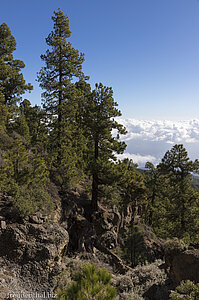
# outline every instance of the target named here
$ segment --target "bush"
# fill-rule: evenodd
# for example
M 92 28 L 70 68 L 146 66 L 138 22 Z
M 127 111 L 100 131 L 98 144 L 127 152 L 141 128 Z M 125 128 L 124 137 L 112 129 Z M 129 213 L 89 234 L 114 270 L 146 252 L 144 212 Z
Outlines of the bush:
M 177 253 L 182 251 L 186 249 L 187 247 L 187 246 L 183 240 L 176 238 L 172 238 L 174 239 L 168 239 L 164 244 L 165 253 L 169 254 L 173 253 Z
M 24 216 L 31 215 L 39 211 L 42 211 L 48 214 L 51 212 L 54 207 L 53 201 L 51 197 L 45 189 L 46 188 L 36 185 L 25 185 L 20 187 L 14 198 L 13 202 L 14 204 L 18 209 L 22 217 Z
M 143 299 L 142 296 L 151 286 L 155 284 L 158 285 L 164 285 L 165 281 L 167 277 L 164 270 L 160 269 L 159 267 L 163 262 L 162 260 L 158 260 L 153 263 L 141 266 L 138 266 L 133 269 L 133 271 L 130 271 L 124 275 L 113 275 L 112 283 L 116 288 L 118 291 L 120 295 L 120 299 L 131 300 L 138 300 Z
M 186 281 L 182 281 L 180 285 L 176 288 L 176 291 L 172 291 L 170 295 L 170 299 L 175 300 L 181 299 L 186 300 L 194 300 L 199 299 L 199 282 L 198 284 L 194 284 L 192 281 L 188 280 Z
M 115 288 L 110 285 L 111 278 L 111 274 L 109 274 L 105 269 L 97 268 L 95 264 L 91 265 L 84 265 L 81 270 L 75 273 L 74 277 L 74 281 L 67 287 L 63 290 L 58 292 L 57 299 L 62 300 L 87 300 L 91 299 L 96 300 L 116 300 L 116 295 L 117 293 Z

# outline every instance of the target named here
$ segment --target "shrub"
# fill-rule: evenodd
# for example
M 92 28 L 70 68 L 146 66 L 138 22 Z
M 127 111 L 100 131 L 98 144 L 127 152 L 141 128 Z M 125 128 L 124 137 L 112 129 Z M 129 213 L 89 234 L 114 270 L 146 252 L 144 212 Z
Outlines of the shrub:
M 165 253 L 169 254 L 173 253 L 177 253 L 182 251 L 186 249 L 187 247 L 187 246 L 183 240 L 176 238 L 172 238 L 174 239 L 168 239 L 164 244 Z
M 143 299 L 142 296 L 151 286 L 155 284 L 158 285 L 162 285 L 164 284 L 167 277 L 164 270 L 159 268 L 159 266 L 164 262 L 160 260 L 158 260 L 154 262 L 154 263 L 136 267 L 131 271 L 130 271 L 124 275 L 113 275 L 112 283 L 116 288 L 120 294 L 120 299 L 131 300 L 138 300 Z
M 51 212 L 54 206 L 53 201 L 51 197 L 45 189 L 46 188 L 36 185 L 25 185 L 20 187 L 13 201 L 14 205 L 18 208 L 19 211 L 21 216 L 24 216 L 31 215 L 41 210 L 48 214 Z
M 58 292 L 57 299 L 62 300 L 87 300 L 91 299 L 96 300 L 116 300 L 116 295 L 117 293 L 115 288 L 110 285 L 111 278 L 111 274 L 109 274 L 105 269 L 97 268 L 95 264 L 91 265 L 84 265 L 81 270 L 75 273 L 74 277 L 74 281 L 67 287 L 63 290 Z
M 180 285 L 176 288 L 176 291 L 172 291 L 170 295 L 170 299 L 175 300 L 181 299 L 186 300 L 192 300 L 199 299 L 199 283 L 195 284 L 192 281 L 188 280 L 186 281 L 182 281 Z

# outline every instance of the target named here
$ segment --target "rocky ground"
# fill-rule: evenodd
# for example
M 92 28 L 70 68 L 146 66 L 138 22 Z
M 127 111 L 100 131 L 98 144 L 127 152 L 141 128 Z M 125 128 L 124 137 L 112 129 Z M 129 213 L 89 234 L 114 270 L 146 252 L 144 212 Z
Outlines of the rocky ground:
M 165 253 L 164 242 L 158 239 L 149 227 L 141 223 L 144 235 L 143 246 L 149 264 L 145 266 L 140 266 L 133 269 L 125 265 L 116 250 L 118 246 L 122 241 L 122 235 L 134 217 L 129 206 L 121 213 L 116 207 L 110 208 L 101 205 L 99 211 L 91 217 L 89 205 L 89 200 L 86 195 L 77 190 L 60 195 L 54 191 L 56 209 L 50 217 L 40 214 L 21 219 L 12 204 L 12 199 L 5 193 L 1 193 L 0 200 L 0 299 L 25 298 L 37 299 L 40 297 L 52 299 L 58 287 L 62 288 L 71 281 L 71 274 L 85 263 L 93 262 L 113 273 L 112 282 L 118 291 L 119 299 L 168 299 L 168 290 L 178 284 L 181 280 L 190 279 L 199 282 L 199 250 L 194 244 L 191 248 Z

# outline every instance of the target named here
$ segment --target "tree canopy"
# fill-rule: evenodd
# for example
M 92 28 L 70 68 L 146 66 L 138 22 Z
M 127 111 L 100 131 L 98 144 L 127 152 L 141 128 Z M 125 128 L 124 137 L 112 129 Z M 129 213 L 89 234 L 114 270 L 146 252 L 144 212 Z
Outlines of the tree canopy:
M 22 71 L 25 66 L 22 60 L 14 59 L 13 53 L 16 49 L 16 41 L 6 23 L 0 24 L 0 176 L 0 190 L 12 194 L 14 204 L 23 216 L 42 209 L 47 209 L 53 206 L 52 200 L 48 191 L 47 186 L 51 181 L 56 184 L 60 192 L 65 192 L 74 187 L 81 182 L 86 182 L 86 191 L 90 200 L 90 209 L 92 216 L 99 208 L 99 202 L 108 198 L 108 202 L 118 206 L 121 210 L 131 206 L 132 216 L 131 224 L 135 219 L 135 214 L 139 214 L 139 219 L 152 227 L 157 235 L 163 238 L 170 238 L 175 236 L 190 241 L 199 241 L 199 191 L 191 184 L 193 172 L 198 172 L 199 166 L 199 160 L 193 161 L 189 159 L 187 151 L 182 144 L 174 146 L 166 152 L 160 163 L 156 166 L 149 162 L 145 166 L 145 170 L 141 170 L 130 160 L 126 159 L 119 161 L 116 155 L 124 153 L 126 145 L 121 139 L 121 135 L 126 134 L 126 129 L 117 121 L 121 113 L 113 96 L 113 89 L 100 83 L 92 89 L 88 81 L 89 77 L 84 74 L 83 70 L 84 54 L 75 49 L 69 41 L 71 34 L 68 17 L 59 9 L 52 15 L 53 29 L 46 38 L 47 50 L 41 57 L 44 64 L 39 73 L 37 79 L 43 91 L 42 96 L 42 106 L 32 106 L 30 100 L 22 98 L 23 94 L 33 88 L 31 84 L 25 82 Z M 135 230 L 133 234 L 129 231 L 126 241 L 139 240 L 140 233 Z
M 26 84 L 21 71 L 26 65 L 21 60 L 13 58 L 13 53 L 16 49 L 16 43 L 15 39 L 12 35 L 10 30 L 6 23 L 0 24 L 0 96 L 1 102 L 10 107 L 10 110 L 13 111 L 13 107 L 16 108 L 16 103 L 22 99 L 19 97 L 27 91 L 31 91 L 33 88 L 31 84 Z

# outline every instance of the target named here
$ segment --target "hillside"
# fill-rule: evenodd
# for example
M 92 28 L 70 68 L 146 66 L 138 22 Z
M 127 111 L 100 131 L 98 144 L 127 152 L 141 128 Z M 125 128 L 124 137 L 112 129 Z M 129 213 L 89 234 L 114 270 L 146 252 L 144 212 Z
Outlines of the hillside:
M 126 145 L 119 137 L 126 134 L 126 128 L 116 120 L 121 115 L 113 96 L 113 89 L 97 82 L 93 90 L 88 82 L 89 77 L 84 74 L 82 67 L 84 56 L 67 41 L 71 34 L 68 18 L 59 8 L 52 17 L 54 27 L 46 39 L 48 48 L 41 58 L 44 64 L 39 73 L 37 79 L 43 91 L 43 102 L 41 107 L 32 105 L 28 99 L 22 99 L 23 94 L 34 87 L 23 78 L 22 70 L 25 66 L 24 62 L 14 58 L 13 53 L 16 49 L 16 42 L 7 24 L 0 24 L 0 225 L 0 287 L 1 299 L 38 298 L 78 300 L 90 300 L 143 299 L 161 300 L 174 299 L 185 292 L 188 296 L 198 294 L 199 240 L 199 202 L 198 177 L 191 175 L 199 171 L 199 160 L 191 161 L 183 144 L 177 144 L 167 151 L 157 166 L 148 161 L 144 171 L 140 171 L 135 163 L 129 159 L 117 160 L 117 155 L 124 152 Z M 172 292 L 176 288 L 176 293 Z

